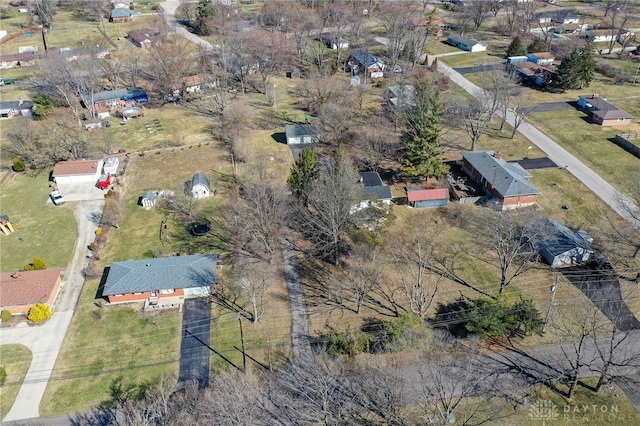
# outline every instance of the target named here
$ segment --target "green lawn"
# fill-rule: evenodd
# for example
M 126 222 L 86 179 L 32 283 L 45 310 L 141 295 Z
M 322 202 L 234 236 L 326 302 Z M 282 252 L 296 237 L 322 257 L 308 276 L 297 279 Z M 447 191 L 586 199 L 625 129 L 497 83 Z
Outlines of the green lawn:
M 5 272 L 21 270 L 26 263 L 31 263 L 34 257 L 41 257 L 49 268 L 57 267 L 66 268 L 70 260 L 77 236 L 77 225 L 73 215 L 73 203 L 57 206 L 47 202 L 49 193 L 52 189 L 48 180 L 48 173 L 42 173 L 34 177 L 23 174 L 10 173 L 2 184 L 2 190 L 0 194 L 1 214 L 8 215 L 15 231 L 9 235 L 0 234 L 0 271 Z
M 96 297 L 99 281 L 94 279 L 85 283 L 72 323 L 67 333 L 40 408 L 42 416 L 48 417 L 71 413 L 88 411 L 109 398 L 109 385 L 122 378 L 124 386 L 134 386 L 152 382 L 163 374 L 177 375 L 180 344 L 181 313 L 175 311 L 169 312 L 142 314 L 130 307 L 124 306 L 98 307 Z
M 578 158 L 590 168 L 622 192 L 625 192 L 625 185 L 628 178 L 629 170 L 640 168 L 640 163 L 638 159 L 613 143 L 611 139 L 618 133 L 625 133 L 630 130 L 630 126 L 612 127 L 603 127 L 593 123 L 589 120 L 584 112 L 576 110 L 559 111 L 530 114 L 528 119 L 539 129 Z
M 7 379 L 4 385 L 0 385 L 0 419 L 4 418 L 11 408 L 30 365 L 32 357 L 31 351 L 26 346 L 18 344 L 12 344 L 10 345 L 4 345 L 0 346 L 0 366 L 5 367 L 7 374 Z
M 452 55 L 439 58 L 439 60 L 454 68 L 484 65 L 489 65 L 493 64 L 504 63 L 504 58 L 484 52 L 477 52 L 475 53 L 465 53 L 458 55 Z

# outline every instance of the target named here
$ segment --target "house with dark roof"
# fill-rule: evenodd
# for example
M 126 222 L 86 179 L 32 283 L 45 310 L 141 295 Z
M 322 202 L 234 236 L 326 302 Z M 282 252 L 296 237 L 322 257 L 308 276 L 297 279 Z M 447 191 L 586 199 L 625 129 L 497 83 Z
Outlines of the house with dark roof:
M 446 206 L 449 201 L 449 192 L 448 188 L 440 188 L 426 189 L 422 187 L 412 187 L 410 186 L 406 188 L 407 196 L 407 200 L 411 206 L 415 208 L 434 207 L 439 207 Z
M 309 124 L 294 124 L 290 125 L 285 125 L 285 132 L 286 140 L 288 145 L 309 144 L 314 143 L 318 141 L 318 131 L 315 125 Z
M 216 266 L 218 257 L 214 254 L 198 254 L 200 255 L 180 256 L 114 262 L 109 269 L 102 291 L 102 296 L 107 298 L 110 304 L 138 302 L 144 302 L 144 309 L 169 308 L 178 307 L 184 303 L 185 297 L 210 295 L 217 282 Z
M 625 125 L 630 125 L 633 117 L 628 113 L 620 109 L 608 102 L 605 98 L 598 94 L 597 94 L 579 96 L 578 105 L 583 108 L 595 123 L 602 126 Z
M 530 206 L 536 203 L 540 191 L 527 181 L 532 175 L 517 163 L 507 163 L 501 156 L 501 152 L 487 151 L 464 152 L 461 164 L 462 168 L 467 175 L 482 185 L 494 200 L 496 208 L 503 211 Z
M 39 303 L 44 303 L 51 307 L 54 305 L 62 282 L 61 269 L 47 269 L 43 270 L 24 271 L 0 274 L 0 309 L 8 311 L 15 315 L 24 315 L 28 314 L 29 309 Z
M 157 42 L 159 38 L 159 32 L 155 31 L 148 28 L 142 29 L 136 29 L 129 31 L 127 35 L 127 39 L 131 41 L 135 46 L 140 47 L 150 47 L 152 44 Z
M 520 77 L 521 81 L 535 84 L 539 86 L 544 86 L 554 79 L 558 74 L 553 70 L 544 66 L 525 60 L 527 61 L 515 61 L 510 63 L 510 67 L 516 71 Z
M 478 41 L 473 39 L 469 39 L 455 34 L 448 35 L 447 41 L 448 43 L 457 47 L 462 50 L 472 52 L 477 52 L 486 51 L 487 45 Z
M 6 69 L 16 67 L 24 67 L 35 66 L 38 58 L 37 54 L 34 52 L 26 52 L 22 53 L 7 55 L 0 55 L 0 69 Z
M 209 197 L 211 189 L 209 178 L 203 173 L 199 172 L 194 175 L 191 180 L 187 185 L 188 189 L 188 195 L 196 199 L 205 198 Z
M 553 267 L 569 266 L 586 263 L 593 252 L 591 249 L 592 238 L 584 231 L 579 230 L 574 232 L 565 225 L 553 219 L 547 218 L 536 224 L 540 238 L 537 242 L 538 249 L 542 257 Z
M 379 60 L 377 57 L 370 53 L 362 50 L 359 50 L 352 53 L 347 59 L 345 63 L 345 71 L 350 72 L 354 75 L 364 73 L 371 78 L 383 78 L 386 66 L 383 61 Z
M 52 174 L 54 181 L 58 184 L 86 182 L 91 182 L 95 184 L 98 179 L 100 178 L 103 167 L 103 160 L 95 160 L 80 159 L 76 160 L 61 161 L 55 164 Z
M 11 118 L 17 116 L 32 117 L 35 110 L 34 105 L 31 101 L 23 101 L 21 98 L 17 101 L 4 101 L 0 102 L 0 117 L 5 118 Z
M 387 208 L 391 205 L 392 196 L 390 188 L 384 184 L 380 176 L 377 172 L 360 172 L 359 175 L 363 190 L 363 198 L 358 206 L 355 206 L 352 210 L 352 212 L 364 209 L 375 205 L 381 203 L 381 207 Z
M 109 22 L 130 22 L 133 18 L 133 11 L 127 8 L 114 8 L 111 12 L 109 18 Z

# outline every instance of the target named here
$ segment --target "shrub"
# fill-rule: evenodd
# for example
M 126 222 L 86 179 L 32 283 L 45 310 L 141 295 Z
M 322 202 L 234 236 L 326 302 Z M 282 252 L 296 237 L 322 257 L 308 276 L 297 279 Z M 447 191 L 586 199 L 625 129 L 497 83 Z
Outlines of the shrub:
M 30 309 L 28 315 L 28 319 L 33 322 L 40 322 L 45 320 L 51 317 L 52 313 L 50 307 L 43 303 L 38 303 Z
M 102 227 L 98 227 L 95 232 L 95 235 L 98 236 L 102 235 L 103 233 L 103 229 Z
M 393 352 L 399 352 L 417 347 L 419 342 L 424 340 L 429 331 L 428 326 L 416 315 L 404 312 L 399 314 L 398 318 L 386 324 L 386 329 L 388 337 L 388 347 Z
M 13 159 L 13 170 L 16 172 L 23 172 L 26 170 L 26 166 L 24 162 L 21 158 L 17 158 L 17 157 Z
M 0 313 L 0 318 L 2 321 L 3 322 L 8 322 L 12 317 L 12 315 L 10 311 L 6 310 L 2 310 Z
M 34 257 L 33 264 L 33 269 L 36 270 L 46 270 L 47 268 L 45 263 L 42 259 L 38 257 Z
M 113 189 L 109 189 L 106 194 L 105 197 L 106 198 L 111 198 L 115 196 L 115 191 Z
M 4 366 L 0 366 L 0 385 L 4 385 L 5 381 L 6 383 L 7 376 L 7 372 L 5 367 Z
M 368 352 L 370 345 L 370 339 L 367 334 L 359 330 L 354 332 L 348 330 L 345 332 L 332 331 L 320 337 L 326 341 L 326 350 L 329 352 L 353 357 L 364 352 Z
M 97 250 L 97 243 L 95 242 L 91 242 L 89 246 L 89 249 L 94 252 Z

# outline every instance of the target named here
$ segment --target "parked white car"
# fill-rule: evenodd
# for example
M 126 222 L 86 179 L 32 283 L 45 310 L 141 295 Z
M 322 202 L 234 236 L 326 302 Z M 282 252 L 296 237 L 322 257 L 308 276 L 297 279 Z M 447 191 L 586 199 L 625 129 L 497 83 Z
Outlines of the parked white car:
M 61 205 L 65 203 L 64 197 L 63 196 L 60 192 L 59 190 L 55 190 L 51 192 L 50 196 L 52 201 L 54 205 Z

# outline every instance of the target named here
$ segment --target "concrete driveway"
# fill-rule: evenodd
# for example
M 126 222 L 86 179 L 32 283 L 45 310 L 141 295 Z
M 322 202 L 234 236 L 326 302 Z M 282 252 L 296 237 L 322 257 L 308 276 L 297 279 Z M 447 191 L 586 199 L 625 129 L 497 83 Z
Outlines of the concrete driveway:
M 485 72 L 497 70 L 505 70 L 505 64 L 501 63 L 499 64 L 482 65 L 476 66 L 466 67 L 454 68 L 457 72 L 463 75 L 465 74 Z
M 22 385 L 11 409 L 2 421 L 31 419 L 39 416 L 39 406 L 45 391 L 72 316 L 84 282 L 82 271 L 88 264 L 86 257 L 86 248 L 94 238 L 97 225 L 94 220 L 97 215 L 101 215 L 104 204 L 103 200 L 85 201 L 79 202 L 75 207 L 75 213 L 79 234 L 72 260 L 66 271 L 66 278 L 63 282 L 60 293 L 55 303 L 53 316 L 44 324 L 34 327 L 26 327 L 4 328 L 0 329 L 0 345 L 9 344 L 23 344 L 31 350 L 33 358 Z
M 57 187 L 63 196 L 66 202 L 74 202 L 87 201 L 104 200 L 106 190 L 97 189 L 96 182 L 83 182 L 81 183 L 72 183 L 58 184 Z M 51 203 L 50 197 L 47 203 Z

